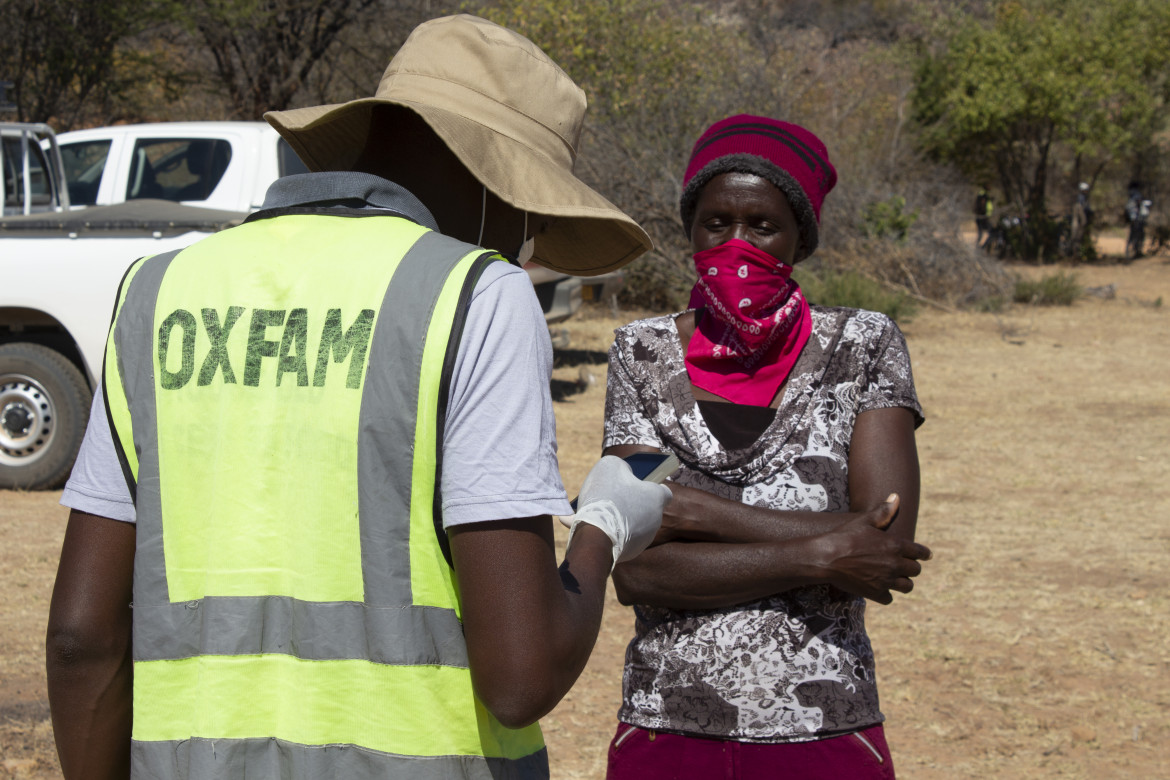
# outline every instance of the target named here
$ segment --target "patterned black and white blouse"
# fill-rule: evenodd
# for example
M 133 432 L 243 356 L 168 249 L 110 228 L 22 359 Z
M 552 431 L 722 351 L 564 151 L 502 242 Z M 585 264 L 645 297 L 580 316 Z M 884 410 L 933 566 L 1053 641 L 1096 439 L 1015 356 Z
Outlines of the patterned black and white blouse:
M 674 315 L 645 319 L 619 329 L 610 352 L 604 446 L 645 445 L 675 452 L 683 464 L 677 482 L 744 503 L 783 510 L 849 511 L 848 456 L 854 423 L 860 412 L 900 406 L 913 410 L 917 426 L 923 422 L 904 336 L 887 316 L 866 310 L 812 307 L 813 332 L 790 377 L 774 421 L 756 442 L 740 450 L 726 451 L 708 429 L 692 395 Z M 637 605 L 634 637 L 627 650 L 620 720 L 643 728 L 757 742 L 803 741 L 862 729 L 882 721 L 875 683 L 873 654 L 864 626 L 865 601 L 827 585 L 800 587 L 746 604 L 712 610 L 679 610 Z

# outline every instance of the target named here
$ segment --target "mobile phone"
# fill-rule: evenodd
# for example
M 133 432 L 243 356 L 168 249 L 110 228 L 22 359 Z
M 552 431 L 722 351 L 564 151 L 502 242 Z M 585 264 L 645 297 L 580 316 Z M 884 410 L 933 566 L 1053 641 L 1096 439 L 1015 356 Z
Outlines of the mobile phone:
M 680 460 L 672 453 L 650 453 L 640 452 L 622 458 L 629 464 L 634 475 L 641 480 L 660 484 L 680 467 Z M 577 508 L 577 497 L 570 502 L 574 513 Z
M 644 481 L 661 483 L 681 466 L 678 458 L 672 453 L 635 453 L 624 458 L 636 477 Z

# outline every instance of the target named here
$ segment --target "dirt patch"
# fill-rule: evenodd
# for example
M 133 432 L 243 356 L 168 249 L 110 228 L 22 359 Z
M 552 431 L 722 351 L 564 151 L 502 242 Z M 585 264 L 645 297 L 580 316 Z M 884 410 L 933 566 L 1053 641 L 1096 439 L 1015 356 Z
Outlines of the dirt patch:
M 30 493 L 18 491 L 0 491 L 0 582 L 5 597 L 0 611 L 0 778 L 59 778 L 60 774 L 53 740 L 45 689 L 43 644 L 50 596 L 68 511 L 56 504 L 60 493 Z
M 998 314 L 924 312 L 905 327 L 927 423 L 917 432 L 924 484 L 919 537 L 936 552 L 913 592 L 889 606 L 871 605 L 868 615 L 889 739 L 900 777 L 913 779 L 1170 777 L 1170 439 L 1167 368 L 1170 364 L 1170 313 L 1153 302 L 1170 296 L 1170 266 L 1162 256 L 1127 264 L 1013 269 L 1023 275 L 1073 270 L 1085 286 L 1115 285 L 1115 298 L 1087 298 L 1068 308 L 1009 307 Z M 55 493 L 0 492 L 0 577 L 5 595 L 0 627 L 0 777 L 59 778 L 45 703 L 42 643 L 47 606 L 66 516 Z M 601 636 L 583 676 L 564 702 L 543 721 L 555 778 L 601 778 L 619 701 L 623 651 L 633 616 L 610 595 Z M 600 451 L 607 349 L 613 328 L 641 314 L 624 311 L 617 319 L 599 309 L 570 321 L 571 349 L 559 354 L 554 376 L 562 474 L 573 495 Z

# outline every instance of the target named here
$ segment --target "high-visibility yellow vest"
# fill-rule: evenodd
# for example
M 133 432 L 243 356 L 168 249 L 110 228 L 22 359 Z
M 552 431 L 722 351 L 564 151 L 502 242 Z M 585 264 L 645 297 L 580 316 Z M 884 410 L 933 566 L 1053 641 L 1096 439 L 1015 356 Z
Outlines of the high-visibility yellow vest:
M 500 258 L 392 215 L 290 214 L 252 220 L 180 251 L 137 262 L 124 280 L 108 345 L 103 379 L 112 428 L 137 508 L 133 633 L 134 675 L 132 764 L 136 777 L 436 778 L 547 777 L 547 757 L 538 725 L 516 731 L 503 727 L 474 696 L 460 617 L 459 595 L 435 525 L 442 427 L 450 375 L 468 301 L 483 265 Z

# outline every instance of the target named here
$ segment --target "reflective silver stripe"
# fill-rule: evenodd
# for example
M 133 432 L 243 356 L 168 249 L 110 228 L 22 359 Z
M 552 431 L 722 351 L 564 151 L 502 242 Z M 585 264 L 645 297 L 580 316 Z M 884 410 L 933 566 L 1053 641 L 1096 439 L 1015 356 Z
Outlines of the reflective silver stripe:
M 179 659 L 202 655 L 235 655 L 277 653 L 315 660 L 357 659 L 395 665 L 437 665 L 467 668 L 467 653 L 461 625 L 452 610 L 415 606 L 376 609 L 356 602 L 304 602 L 289 597 L 272 596 L 266 597 L 211 597 L 185 603 L 155 605 L 135 604 L 133 647 L 136 660 Z
M 135 447 L 138 452 L 139 469 L 135 502 L 137 519 L 134 576 L 134 594 L 149 593 L 162 601 L 169 597 L 164 563 L 161 521 L 161 504 L 158 487 L 157 415 L 155 397 L 154 355 L 155 307 L 163 278 L 170 264 L 181 250 L 175 250 L 146 260 L 131 281 L 124 303 L 115 323 L 114 330 L 118 368 L 127 403 L 134 421 Z
M 387 290 L 370 346 L 367 375 L 363 388 L 358 446 L 359 512 L 366 603 L 374 605 L 401 605 L 413 603 L 411 588 L 408 522 L 386 524 L 385 518 L 406 518 L 410 510 L 412 471 L 410 459 L 403 457 L 408 447 L 413 448 L 423 348 L 435 301 L 456 262 L 475 248 L 434 232 L 423 235 L 402 259 Z M 419 496 L 415 500 L 431 502 L 432 496 Z
M 529 780 L 549 777 L 547 753 L 544 749 L 518 760 L 464 756 L 419 757 L 399 756 L 348 745 L 307 746 L 276 739 L 223 740 L 193 739 L 179 742 L 132 742 L 132 777 L 203 779 L 280 778 L 284 780 L 319 780 L 370 777 L 422 780 Z

